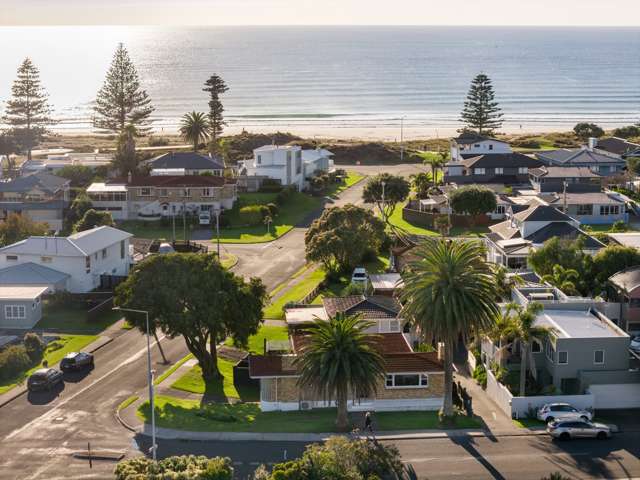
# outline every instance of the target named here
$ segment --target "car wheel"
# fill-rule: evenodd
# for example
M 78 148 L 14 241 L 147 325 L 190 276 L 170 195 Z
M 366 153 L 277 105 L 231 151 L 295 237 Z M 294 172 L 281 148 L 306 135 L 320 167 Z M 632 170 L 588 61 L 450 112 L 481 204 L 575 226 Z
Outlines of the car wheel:
M 607 439 L 607 434 L 605 432 L 601 431 L 596 435 L 596 438 L 599 440 L 603 440 Z
M 559 439 L 563 441 L 567 441 L 571 439 L 571 437 L 569 433 L 565 432 L 559 436 Z

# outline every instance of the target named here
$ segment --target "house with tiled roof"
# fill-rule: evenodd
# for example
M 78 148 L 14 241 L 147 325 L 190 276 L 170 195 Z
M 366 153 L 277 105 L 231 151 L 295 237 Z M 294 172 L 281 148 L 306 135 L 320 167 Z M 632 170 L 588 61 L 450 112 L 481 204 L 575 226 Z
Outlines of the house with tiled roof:
M 143 162 L 143 166 L 149 167 L 151 175 L 195 175 L 210 174 L 216 176 L 223 176 L 225 167 L 223 159 L 217 156 L 203 155 L 196 152 L 168 152 Z
M 626 161 L 619 156 L 600 152 L 593 148 L 593 146 L 586 146 L 578 149 L 562 149 L 536 152 L 536 158 L 549 166 L 582 167 L 588 168 L 594 172 L 604 176 L 618 175 L 626 168 Z
M 152 220 L 175 215 L 180 215 L 184 212 L 195 215 L 199 213 L 231 209 L 237 198 L 236 180 L 222 176 L 206 175 L 151 175 L 114 179 L 104 182 L 93 183 L 87 188 L 87 193 L 95 209 L 110 212 L 115 220 Z
M 490 153 L 472 156 L 463 156 L 458 160 L 452 160 L 445 165 L 444 180 L 449 183 L 466 184 L 472 183 L 481 184 L 519 185 L 529 182 L 529 169 L 541 167 L 544 163 L 538 159 L 516 152 Z
M 594 150 L 599 153 L 610 154 L 619 156 L 621 158 L 625 159 L 631 156 L 640 156 L 640 144 L 631 142 L 626 139 L 613 136 L 611 137 L 599 139 L 595 139 L 594 146 Z

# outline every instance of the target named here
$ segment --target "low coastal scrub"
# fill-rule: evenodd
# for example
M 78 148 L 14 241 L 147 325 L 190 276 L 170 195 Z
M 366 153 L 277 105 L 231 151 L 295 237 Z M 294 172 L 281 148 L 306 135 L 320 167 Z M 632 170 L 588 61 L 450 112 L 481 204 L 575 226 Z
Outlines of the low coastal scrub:
M 189 456 L 173 456 L 155 462 L 151 459 L 142 456 L 124 460 L 117 464 L 114 474 L 117 480 L 164 479 L 197 480 L 232 480 L 234 476 L 231 459 L 220 457 L 208 458 L 204 456 L 187 455 Z

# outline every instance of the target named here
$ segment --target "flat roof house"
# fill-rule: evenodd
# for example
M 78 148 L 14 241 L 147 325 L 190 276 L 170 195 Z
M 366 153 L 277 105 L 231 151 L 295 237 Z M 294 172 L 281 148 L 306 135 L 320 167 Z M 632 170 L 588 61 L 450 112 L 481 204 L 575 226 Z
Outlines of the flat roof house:
M 88 292 L 100 286 L 102 276 L 127 276 L 132 262 L 129 251 L 129 242 L 132 234 L 107 226 L 102 226 L 93 229 L 77 233 L 67 237 L 47 237 L 35 236 L 2 248 L 0 248 L 0 277 L 5 269 L 26 264 L 42 266 L 59 273 L 58 278 L 68 275 L 66 282 L 66 290 L 73 293 L 83 293 Z M 57 285 L 60 283 L 53 280 L 45 285 Z M 39 268 L 38 275 L 42 274 L 43 270 Z M 29 266 L 33 271 L 37 267 Z
M 634 266 L 617 273 L 609 278 L 609 282 L 615 290 L 617 299 L 621 304 L 621 318 L 623 327 L 629 332 L 640 335 L 640 266 Z
M 239 162 L 238 169 L 240 175 L 251 176 L 262 176 L 279 181 L 281 185 L 285 186 L 294 185 L 300 192 L 304 189 L 305 175 L 302 157 L 302 150 L 301 146 L 284 145 L 266 145 L 253 150 L 253 159 Z
M 512 149 L 507 142 L 472 132 L 465 132 L 450 140 L 450 154 L 452 161 L 458 161 L 475 156 L 492 153 L 511 153 Z

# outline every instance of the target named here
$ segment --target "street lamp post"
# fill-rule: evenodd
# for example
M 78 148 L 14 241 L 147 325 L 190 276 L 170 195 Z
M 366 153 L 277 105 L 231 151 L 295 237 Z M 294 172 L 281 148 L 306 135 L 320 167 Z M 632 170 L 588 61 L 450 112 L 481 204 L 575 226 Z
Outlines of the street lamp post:
M 404 117 L 403 115 L 400 119 L 401 123 L 400 138 L 400 144 L 401 142 L 400 149 L 400 162 L 403 163 L 404 151 L 404 142 L 403 138 L 404 122 Z
M 215 209 L 214 212 L 216 219 L 216 226 L 217 246 L 217 252 L 218 260 L 220 260 L 220 240 L 219 223 L 219 219 L 221 211 L 220 209 Z
M 382 190 L 382 198 L 381 196 L 382 203 L 382 207 L 381 211 L 383 222 L 387 223 L 386 222 L 385 213 L 384 209 L 385 205 L 385 192 L 386 182 L 384 181 L 381 182 Z
M 151 413 L 152 435 L 152 445 L 151 449 L 153 461 L 157 461 L 157 457 L 156 452 L 157 448 L 156 439 L 155 416 L 154 403 L 154 387 L 153 383 L 154 379 L 154 371 L 152 370 L 151 357 L 150 335 L 149 312 L 145 310 L 132 309 L 119 307 L 114 307 L 113 310 L 137 313 L 144 313 L 146 320 L 147 350 L 148 376 L 149 394 Z

